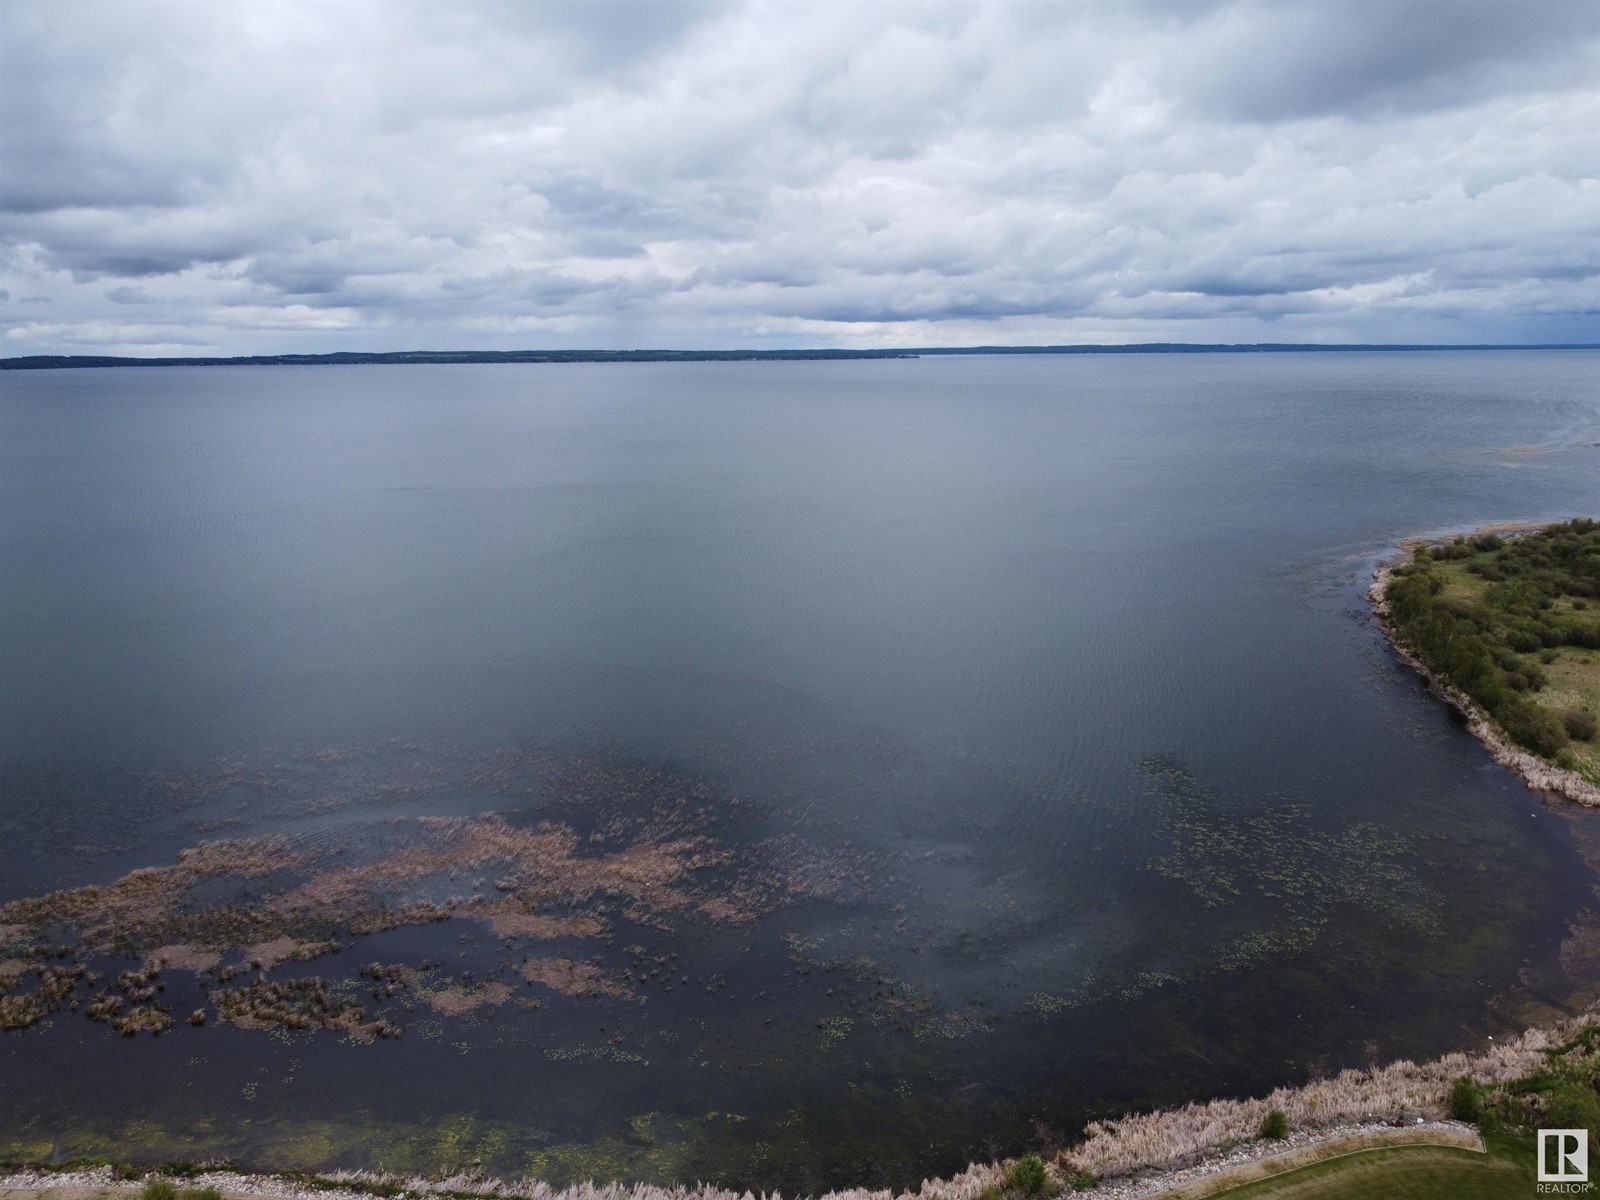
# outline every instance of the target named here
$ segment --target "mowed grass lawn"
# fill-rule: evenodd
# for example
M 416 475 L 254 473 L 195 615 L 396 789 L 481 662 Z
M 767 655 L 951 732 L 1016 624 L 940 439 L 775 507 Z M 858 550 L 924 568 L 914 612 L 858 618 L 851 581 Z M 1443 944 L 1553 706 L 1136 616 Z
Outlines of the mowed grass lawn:
M 1203 1195 L 1208 1200 L 1510 1200 L 1527 1200 L 1536 1195 L 1533 1150 L 1495 1140 L 1487 1153 L 1437 1146 L 1396 1147 L 1359 1151 L 1286 1171 L 1281 1174 L 1216 1191 L 1185 1189 L 1171 1193 L 1172 1198 Z

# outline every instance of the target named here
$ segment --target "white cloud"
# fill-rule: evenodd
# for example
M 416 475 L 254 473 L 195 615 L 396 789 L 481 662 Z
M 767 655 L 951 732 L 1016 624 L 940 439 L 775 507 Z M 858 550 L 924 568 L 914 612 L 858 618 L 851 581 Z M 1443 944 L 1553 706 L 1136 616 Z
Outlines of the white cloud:
M 0 0 L 0 321 L 10 353 L 139 346 L 227 353 L 414 347 L 841 345 L 1160 340 L 1600 340 L 1600 7 L 1582 3 L 1140 4 L 565 4 L 77 4 Z

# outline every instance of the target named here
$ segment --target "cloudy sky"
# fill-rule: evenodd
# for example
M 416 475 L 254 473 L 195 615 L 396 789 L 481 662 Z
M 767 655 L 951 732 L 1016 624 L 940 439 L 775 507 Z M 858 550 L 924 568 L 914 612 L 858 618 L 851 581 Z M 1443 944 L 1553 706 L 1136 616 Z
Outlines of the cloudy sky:
M 854 346 L 1147 341 L 1600 341 L 1600 4 L 1596 0 L 1140 3 L 463 2 L 0 2 L 0 353 L 233 353 L 412 348 Z

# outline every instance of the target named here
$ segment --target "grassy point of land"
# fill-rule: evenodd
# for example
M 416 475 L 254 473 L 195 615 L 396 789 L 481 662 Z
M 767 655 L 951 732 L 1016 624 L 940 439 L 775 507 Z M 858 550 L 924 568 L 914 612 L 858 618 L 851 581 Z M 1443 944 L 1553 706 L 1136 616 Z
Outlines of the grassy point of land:
M 1381 567 L 1372 594 L 1381 620 L 1403 657 L 1467 714 L 1474 730 L 1503 764 L 1517 769 L 1532 786 L 1592 805 L 1600 803 L 1600 522 L 1580 519 L 1519 533 L 1484 531 L 1446 541 L 1410 543 L 1409 560 Z

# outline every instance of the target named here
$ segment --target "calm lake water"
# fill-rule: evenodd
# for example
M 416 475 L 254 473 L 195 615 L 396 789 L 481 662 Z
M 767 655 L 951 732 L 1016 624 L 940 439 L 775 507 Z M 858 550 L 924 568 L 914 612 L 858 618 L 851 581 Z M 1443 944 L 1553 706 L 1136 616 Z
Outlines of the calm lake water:
M 752 920 L 606 910 L 606 935 L 558 950 L 623 983 L 613 994 L 566 996 L 515 975 L 530 948 L 460 919 L 345 938 L 345 951 L 271 972 L 349 982 L 363 962 L 431 962 L 515 985 L 511 1000 L 450 1017 L 403 995 L 379 998 L 404 1034 L 368 1046 L 325 1032 L 207 1028 L 125 1038 L 70 1011 L 0 1038 L 0 1156 L 228 1157 L 241 1164 L 694 1179 L 796 1190 L 912 1181 L 1127 1108 L 1254 1091 L 1370 1060 L 1434 1054 L 1505 1029 L 1584 984 L 1558 971 L 1559 944 L 1594 899 L 1583 818 L 1543 803 L 1489 758 L 1387 653 L 1363 602 L 1373 563 L 1397 537 L 1600 512 L 1600 353 L 1432 352 L 627 365 L 121 369 L 0 375 L 0 902 L 113 879 L 207 840 L 278 832 L 319 853 L 359 856 L 422 818 L 498 812 L 520 828 L 546 820 L 598 840 L 644 810 L 686 812 L 748 881 L 790 870 Z M 200 982 L 167 973 L 178 1014 L 205 1002 Z M 231 905 L 270 900 L 270 880 L 240 885 Z M 670 964 L 636 987 L 639 962 Z

